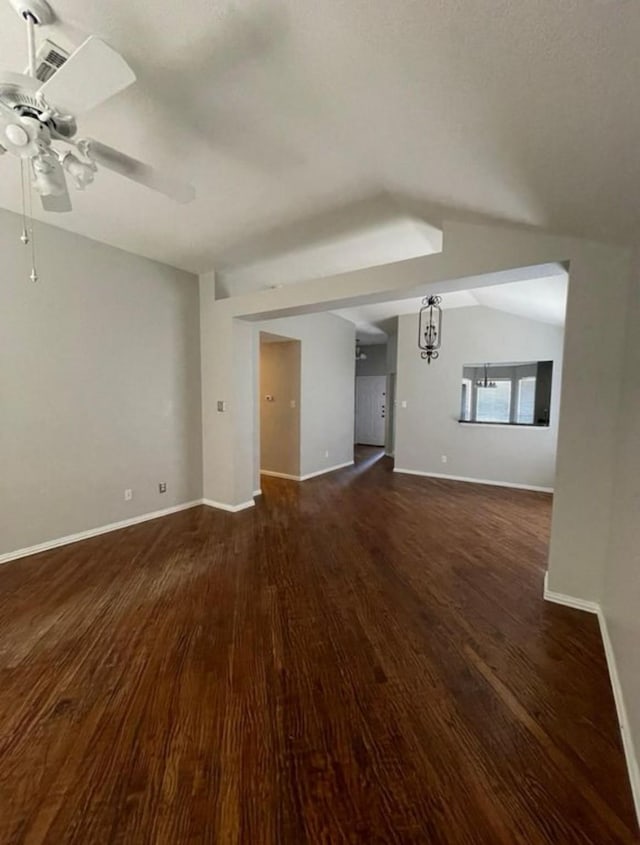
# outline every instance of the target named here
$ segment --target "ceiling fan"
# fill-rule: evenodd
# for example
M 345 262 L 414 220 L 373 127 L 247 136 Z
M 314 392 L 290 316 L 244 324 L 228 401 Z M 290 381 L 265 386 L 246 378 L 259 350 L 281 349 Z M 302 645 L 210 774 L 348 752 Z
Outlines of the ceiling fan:
M 196 197 L 193 187 L 91 138 L 77 139 L 76 118 L 131 85 L 136 79 L 135 74 L 121 55 L 99 38 L 91 36 L 67 58 L 62 55 L 56 56 L 45 74 L 37 74 L 35 28 L 55 21 L 53 11 L 46 0 L 9 0 L 26 24 L 29 67 L 25 74 L 0 71 L 0 154 L 8 153 L 20 159 L 27 183 L 39 196 L 44 210 L 50 212 L 69 212 L 72 207 L 67 184 L 68 178 L 79 191 L 91 184 L 99 167 L 103 167 L 181 203 L 188 203 Z

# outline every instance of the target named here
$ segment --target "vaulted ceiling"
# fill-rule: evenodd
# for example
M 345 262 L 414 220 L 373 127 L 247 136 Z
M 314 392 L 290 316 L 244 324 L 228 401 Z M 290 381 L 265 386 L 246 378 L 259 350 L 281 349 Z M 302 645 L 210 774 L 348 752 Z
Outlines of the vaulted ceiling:
M 256 261 L 254 243 L 267 245 L 289 227 L 385 192 L 435 224 L 433 217 L 453 209 L 595 238 L 631 241 L 640 235 L 640 53 L 640 4 L 634 0 L 378 0 L 190 0 L 181 4 L 164 0 L 52 0 L 61 22 L 43 33 L 62 44 L 79 44 L 90 31 L 103 37 L 125 56 L 138 75 L 138 83 L 85 117 L 80 130 L 194 182 L 199 197 L 191 206 L 178 206 L 106 172 L 85 194 L 74 194 L 75 212 L 49 222 L 196 272 Z M 0 5 L 0 63 L 13 70 L 25 68 L 25 50 L 21 22 L 5 0 Z M 19 210 L 19 177 L 15 159 L 0 158 L 0 206 Z
M 468 290 L 458 290 L 442 294 L 442 309 L 445 314 L 450 309 L 481 306 L 505 312 L 528 319 L 564 328 L 568 285 L 567 274 L 563 272 L 556 275 L 533 278 L 524 281 L 486 285 Z M 417 315 L 423 301 L 422 297 L 362 305 L 332 312 L 355 324 L 357 338 L 364 344 L 386 343 L 389 333 L 396 329 L 396 317 L 407 314 Z

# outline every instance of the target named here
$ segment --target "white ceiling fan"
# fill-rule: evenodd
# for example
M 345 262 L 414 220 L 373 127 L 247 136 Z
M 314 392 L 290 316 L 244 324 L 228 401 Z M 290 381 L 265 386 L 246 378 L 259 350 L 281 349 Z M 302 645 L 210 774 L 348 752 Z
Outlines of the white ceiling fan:
M 40 197 L 44 211 L 67 212 L 72 208 L 67 183 L 67 176 L 77 189 L 83 189 L 93 182 L 98 167 L 106 168 L 181 203 L 188 203 L 196 197 L 193 187 L 93 139 L 78 139 L 76 118 L 132 84 L 137 78 L 123 57 L 98 37 L 91 36 L 67 58 L 55 55 L 46 72 L 37 74 L 35 27 L 54 22 L 54 14 L 46 0 L 10 0 L 11 4 L 26 23 L 29 64 L 28 74 L 0 71 L 0 154 L 8 153 L 20 159 L 24 170 L 28 171 L 29 183 Z

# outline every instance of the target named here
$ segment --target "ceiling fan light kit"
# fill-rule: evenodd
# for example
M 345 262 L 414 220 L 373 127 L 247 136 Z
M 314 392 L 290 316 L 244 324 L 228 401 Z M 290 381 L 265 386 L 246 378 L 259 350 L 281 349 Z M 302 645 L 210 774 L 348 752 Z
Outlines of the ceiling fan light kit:
M 21 17 L 25 20 L 31 19 L 34 25 L 47 25 L 53 23 L 54 19 L 54 15 L 51 7 L 46 0 L 10 0 L 11 5 Z
M 0 154 L 7 153 L 21 160 L 24 226 L 21 241 L 33 245 L 33 227 L 31 209 L 31 189 L 39 196 L 43 209 L 48 212 L 63 213 L 73 210 L 66 181 L 68 176 L 76 189 L 83 190 L 92 183 L 100 166 L 181 203 L 191 202 L 196 196 L 193 187 L 93 139 L 76 139 L 77 125 L 76 118 L 128 87 L 136 80 L 135 74 L 121 55 L 98 37 L 90 36 L 68 57 L 51 42 L 45 44 L 47 56 L 38 66 L 39 55 L 36 51 L 34 28 L 55 23 L 55 15 L 46 0 L 9 0 L 12 6 L 26 23 L 29 71 L 25 74 L 0 71 Z M 55 147 L 53 143 L 71 146 L 73 150 Z M 35 262 L 30 278 L 37 280 Z

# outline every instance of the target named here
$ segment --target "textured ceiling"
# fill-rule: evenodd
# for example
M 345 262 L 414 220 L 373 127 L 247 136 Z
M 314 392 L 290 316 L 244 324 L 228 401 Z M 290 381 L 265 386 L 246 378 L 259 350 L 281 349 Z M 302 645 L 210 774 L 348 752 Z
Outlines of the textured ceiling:
M 255 261 L 255 239 L 268 245 L 270 233 L 385 191 L 417 209 L 459 209 L 563 232 L 628 242 L 640 235 L 640 109 L 636 104 L 640 83 L 640 3 L 591 0 L 367 0 L 236 0 L 173 2 L 166 0 L 53 0 L 63 26 L 46 32 L 51 38 L 79 43 L 87 32 L 98 33 L 124 54 L 138 75 L 139 83 L 84 118 L 81 131 L 194 181 L 200 195 L 193 205 L 182 208 L 106 172 L 86 194 L 76 196 L 76 211 L 55 223 L 98 239 L 196 271 Z M 21 23 L 6 1 L 0 5 L 0 62 L 11 69 L 25 67 Z M 0 161 L 0 206 L 19 209 L 17 163 L 5 156 Z

